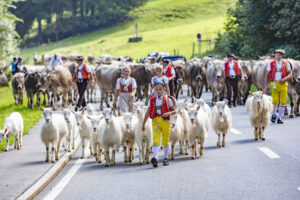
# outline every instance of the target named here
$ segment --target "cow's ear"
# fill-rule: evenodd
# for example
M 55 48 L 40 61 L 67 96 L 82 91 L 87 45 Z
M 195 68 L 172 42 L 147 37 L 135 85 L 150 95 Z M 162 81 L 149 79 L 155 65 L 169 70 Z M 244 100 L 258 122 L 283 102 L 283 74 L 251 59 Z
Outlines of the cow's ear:
M 8 129 L 9 128 L 5 128 L 4 133 L 7 133 Z
M 187 107 L 183 108 L 187 111 L 189 111 L 189 109 Z
M 42 111 L 44 111 L 44 110 L 40 105 L 39 109 Z
M 249 93 L 252 97 L 254 95 L 252 91 L 249 91 Z
M 200 104 L 197 108 L 197 110 L 200 110 Z
M 103 106 L 100 106 L 100 110 L 103 111 Z

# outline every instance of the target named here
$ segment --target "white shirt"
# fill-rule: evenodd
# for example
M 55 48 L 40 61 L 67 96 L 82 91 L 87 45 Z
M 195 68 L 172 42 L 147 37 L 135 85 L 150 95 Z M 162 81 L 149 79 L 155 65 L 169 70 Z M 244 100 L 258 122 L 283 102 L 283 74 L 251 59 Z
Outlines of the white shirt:
M 128 86 L 131 84 L 132 84 L 132 89 L 136 89 L 137 87 L 136 80 L 134 78 L 130 77 L 128 79 L 122 78 L 118 78 L 117 80 L 116 89 L 120 89 L 121 88 L 121 84 L 126 86 L 124 88 L 126 92 Z
M 81 71 L 84 65 L 83 62 L 78 68 L 79 70 L 77 75 L 77 79 L 82 79 L 82 75 Z M 89 74 L 91 72 L 90 68 L 86 65 L 86 70 Z M 75 73 L 77 73 L 77 66 L 75 69 Z
M 168 66 L 163 68 L 163 72 L 165 75 L 168 68 Z M 175 71 L 173 67 L 171 70 L 171 75 L 174 75 L 175 73 Z
M 55 60 L 54 56 L 55 57 L 54 55 L 51 59 L 49 64 L 51 65 L 49 66 L 53 68 L 58 65 L 63 65 L 63 61 L 62 60 L 58 55 Z
M 229 72 L 229 76 L 235 76 L 236 75 L 234 69 L 234 62 L 231 61 L 230 63 L 228 60 L 229 68 L 230 68 Z M 224 62 L 222 69 L 224 72 L 225 70 L 225 64 Z M 241 69 L 240 63 L 238 61 L 238 68 Z
M 162 97 L 157 97 L 156 99 L 156 103 L 155 101 L 156 105 L 157 106 L 161 106 L 163 102 L 163 95 Z M 167 97 L 166 96 L 167 100 L 168 107 L 172 107 L 173 105 L 173 103 L 171 99 Z M 161 109 L 157 109 L 156 111 L 158 115 L 161 115 Z M 150 106 L 150 101 L 149 99 L 148 106 L 149 108 Z
M 280 81 L 282 78 L 282 74 L 281 69 L 282 63 L 281 61 L 277 61 L 276 59 L 276 69 L 277 69 L 275 75 L 275 81 Z M 290 65 L 287 61 L 286 63 L 286 67 L 287 71 L 290 71 L 291 69 Z M 271 71 L 271 67 L 270 62 L 267 67 L 267 71 L 269 72 Z M 278 69 L 279 72 L 277 72 Z

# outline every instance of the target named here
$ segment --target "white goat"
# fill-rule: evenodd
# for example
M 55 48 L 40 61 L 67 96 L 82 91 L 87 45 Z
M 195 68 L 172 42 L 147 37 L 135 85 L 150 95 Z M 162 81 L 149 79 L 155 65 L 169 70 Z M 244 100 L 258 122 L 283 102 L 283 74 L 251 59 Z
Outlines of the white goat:
M 0 142 L 4 139 L 6 138 L 7 140 L 5 151 L 8 151 L 9 147 L 9 142 L 10 136 L 15 136 L 15 143 L 14 148 L 19 150 L 21 148 L 22 144 L 23 125 L 23 119 L 20 113 L 16 112 L 12 112 L 9 117 L 5 119 L 4 126 L 3 130 L 0 131 Z
M 204 99 L 200 98 L 202 99 L 197 99 L 196 101 L 197 105 L 199 105 L 204 112 L 206 112 L 209 118 L 210 121 L 211 119 L 211 110 L 208 104 L 206 103 L 205 103 Z
M 114 166 L 115 164 L 115 154 L 116 152 L 120 147 L 122 140 L 122 118 L 120 117 L 115 117 L 113 113 L 114 112 L 114 108 L 110 109 L 105 107 L 104 111 L 101 107 L 101 109 L 103 111 L 104 119 L 106 120 L 101 120 L 100 125 L 101 129 L 98 130 L 98 140 L 105 153 L 106 162 L 105 166 Z M 109 148 L 112 148 L 112 156 L 110 159 L 109 152 Z
M 174 160 L 174 152 L 175 144 L 178 142 L 180 145 L 180 150 L 183 152 L 182 148 L 184 140 L 184 128 L 183 119 L 180 114 L 174 114 L 176 115 L 171 115 L 170 118 L 171 125 L 170 130 L 170 135 L 169 140 L 171 144 L 171 160 Z
M 103 116 L 95 115 L 88 116 L 87 117 L 91 122 L 93 135 L 92 133 L 92 139 L 91 141 L 93 149 L 95 156 L 96 162 L 97 160 L 99 164 L 100 163 L 102 162 L 101 158 L 102 150 L 101 146 L 98 140 L 98 131 L 100 127 L 100 122 L 103 118 Z
M 53 111 L 54 107 L 50 108 L 44 108 L 44 110 L 41 106 L 40 108 L 43 112 L 44 117 L 45 121 L 42 127 L 41 132 L 41 138 L 42 142 L 46 145 L 46 160 L 44 161 L 48 162 L 49 160 L 49 150 L 50 142 L 52 145 L 52 156 L 51 161 L 54 162 L 58 160 L 59 159 L 58 154 L 61 145 L 64 140 L 66 135 L 68 135 L 68 127 L 65 121 L 63 116 L 59 114 L 53 114 Z
M 225 147 L 225 136 L 229 131 L 231 127 L 232 123 L 232 116 L 231 111 L 227 105 L 227 100 L 226 102 L 222 101 L 218 101 L 220 102 L 213 102 L 214 106 L 215 105 L 212 111 L 212 126 L 214 130 L 218 136 L 218 140 L 217 145 L 219 147 Z M 221 133 L 223 137 L 222 145 L 221 142 Z
M 63 111 L 64 118 L 67 124 L 68 128 L 68 134 L 66 138 L 66 144 L 65 146 L 67 151 L 70 152 L 71 150 L 71 142 L 72 144 L 72 149 L 75 149 L 75 140 L 77 136 L 77 131 L 75 115 L 72 113 L 70 109 L 65 108 Z
M 253 95 L 251 97 L 247 99 L 246 104 L 246 110 L 247 112 L 252 125 L 254 128 L 254 134 L 255 140 L 262 139 L 260 140 L 265 140 L 264 131 L 267 127 L 269 124 L 270 119 L 269 118 L 271 114 L 273 105 L 272 104 L 272 97 L 265 95 L 263 91 L 258 91 L 253 93 L 250 91 L 249 95 Z
M 207 137 L 209 128 L 209 120 L 208 116 L 206 112 L 202 110 L 200 106 L 195 106 L 192 108 L 186 108 L 188 111 L 189 117 L 192 124 L 190 131 L 190 136 L 189 140 L 192 146 L 192 154 L 191 158 L 194 159 L 197 155 L 197 142 L 199 142 L 200 146 L 200 148 L 199 153 L 201 157 L 203 155 L 204 143 Z
M 94 155 L 94 153 L 92 148 L 93 140 L 93 133 L 91 121 L 87 118 L 87 115 L 85 115 L 85 109 L 81 110 L 83 111 L 74 112 L 77 125 L 79 127 L 79 131 L 82 143 L 82 152 L 81 159 L 85 158 L 85 139 L 90 140 L 90 146 L 89 144 L 90 153 L 93 157 Z
M 137 103 L 133 103 L 135 110 L 136 115 L 138 120 L 135 131 L 136 142 L 138 146 L 139 150 L 139 163 L 141 164 L 145 163 L 148 164 L 150 163 L 149 156 L 149 152 L 151 147 L 153 143 L 152 126 L 152 120 L 148 119 L 145 125 L 145 131 L 142 131 L 143 122 L 144 120 L 144 116 L 148 107 L 144 106 L 143 102 L 135 102 Z
M 124 150 L 124 163 L 129 162 L 131 163 L 134 158 L 134 148 L 136 141 L 135 133 L 138 120 L 136 116 L 132 113 L 126 112 L 128 113 L 121 113 L 123 121 L 123 137 L 122 142 Z

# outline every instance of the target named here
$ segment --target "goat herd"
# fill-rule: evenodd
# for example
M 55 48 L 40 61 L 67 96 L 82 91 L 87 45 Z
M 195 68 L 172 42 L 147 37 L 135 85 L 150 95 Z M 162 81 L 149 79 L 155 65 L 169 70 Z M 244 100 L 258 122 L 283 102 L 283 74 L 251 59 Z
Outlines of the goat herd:
M 48 96 L 47 108 L 39 107 L 43 112 L 45 121 L 41 131 L 41 139 L 46 147 L 46 161 L 54 162 L 59 159 L 58 153 L 61 146 L 64 146 L 66 151 L 71 151 L 75 146 L 75 139 L 79 133 L 81 139 L 82 149 L 81 159 L 85 157 L 85 148 L 86 140 L 89 140 L 90 154 L 101 164 L 102 156 L 104 152 L 105 166 L 115 166 L 115 154 L 122 145 L 124 153 L 124 162 L 133 162 L 136 146 L 139 151 L 139 164 L 148 163 L 152 144 L 152 122 L 148 119 L 145 131 L 142 131 L 143 120 L 147 107 L 142 100 L 149 95 L 149 85 L 151 78 L 154 74 L 154 66 L 146 63 L 140 64 L 129 62 L 125 60 L 117 61 L 112 60 L 108 63 L 102 57 L 92 63 L 98 67 L 91 67 L 95 74 L 95 80 L 101 91 L 101 113 L 90 115 L 84 110 L 75 112 L 67 104 L 74 104 L 77 98 L 76 88 L 72 81 L 72 75 L 76 66 L 73 62 L 62 66 L 58 66 L 51 70 L 46 67 L 35 70 L 29 70 L 26 74 L 18 73 L 13 76 L 12 82 L 16 104 L 22 104 L 22 97 L 24 85 L 28 96 L 28 107 L 32 108 L 34 95 L 37 94 L 37 104 L 40 105 L 40 93 Z M 177 100 L 175 104 L 176 114 L 170 117 L 171 128 L 170 137 L 171 150 L 169 158 L 174 159 L 174 147 L 177 142 L 180 146 L 179 153 L 188 155 L 191 148 L 191 159 L 196 158 L 198 149 L 196 144 L 200 144 L 199 154 L 203 155 L 204 144 L 210 125 L 218 136 L 217 147 L 225 147 L 225 137 L 231 127 L 232 121 L 231 111 L 227 105 L 227 101 L 222 101 L 226 90 L 221 71 L 224 60 L 214 60 L 207 57 L 202 59 L 193 59 L 185 63 L 181 61 L 173 62 L 176 73 L 175 85 L 173 93 L 178 99 L 182 84 L 187 84 L 192 90 L 192 103 L 188 103 L 186 99 L 181 101 Z M 246 111 L 253 127 L 255 140 L 265 140 L 264 131 L 268 126 L 272 109 L 272 98 L 261 91 L 251 92 L 248 98 L 251 82 L 259 89 L 265 88 L 263 80 L 268 60 L 259 61 L 240 61 L 246 81 L 239 83 L 240 93 L 239 102 L 246 105 Z M 122 67 L 128 65 L 132 70 L 131 76 L 135 78 L 138 86 L 137 93 L 138 100 L 134 105 L 134 113 L 122 113 L 118 117 L 114 108 L 110 108 L 108 101 L 109 95 L 114 93 L 116 80 L 121 76 Z M 0 139 L 7 138 L 12 135 L 16 136 L 15 148 L 19 149 L 22 145 L 23 120 L 19 113 L 12 113 L 5 121 L 4 128 L 0 133 Z M 293 68 L 293 77 L 289 84 L 289 95 L 292 107 L 290 116 L 299 115 L 298 105 L 300 92 L 298 88 L 298 82 L 300 82 L 300 61 L 288 60 Z M 212 109 L 200 98 L 204 85 L 208 85 L 212 93 L 212 101 L 214 105 Z M 95 89 L 90 87 L 87 93 L 88 101 L 92 102 L 96 100 Z M 62 106 L 63 114 L 52 113 L 60 100 L 62 96 Z M 293 110 L 293 97 L 297 97 L 297 104 Z M 106 100 L 107 108 L 102 107 L 102 100 Z M 51 160 L 49 156 L 50 146 L 52 151 Z

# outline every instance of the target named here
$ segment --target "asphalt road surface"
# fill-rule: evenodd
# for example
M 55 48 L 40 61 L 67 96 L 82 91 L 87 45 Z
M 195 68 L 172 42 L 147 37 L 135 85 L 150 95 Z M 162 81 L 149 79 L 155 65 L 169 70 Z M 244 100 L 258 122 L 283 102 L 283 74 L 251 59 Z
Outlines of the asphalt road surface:
M 163 149 L 160 153 L 159 168 L 153 168 L 151 164 L 143 165 L 138 165 L 138 152 L 136 151 L 134 163 L 128 164 L 123 162 L 123 152 L 117 153 L 116 166 L 107 168 L 102 164 L 96 163 L 94 158 L 90 156 L 85 159 L 80 159 L 81 148 L 69 163 L 55 179 L 38 195 L 35 199 L 56 199 L 60 200 L 93 199 L 173 199 L 207 199 L 216 200 L 220 199 L 237 200 L 243 199 L 282 200 L 300 199 L 300 122 L 299 118 L 289 119 L 284 117 L 285 125 L 271 124 L 265 131 L 266 141 L 254 141 L 254 134 L 244 106 L 232 107 L 233 123 L 233 128 L 227 136 L 226 148 L 217 148 L 217 135 L 210 129 L 208 137 L 205 143 L 204 154 L 200 159 L 199 154 L 196 160 L 191 160 L 189 156 L 178 154 L 178 144 L 175 153 L 175 160 L 170 162 L 170 166 L 162 166 Z M 203 97 L 210 104 L 211 93 L 204 93 Z

